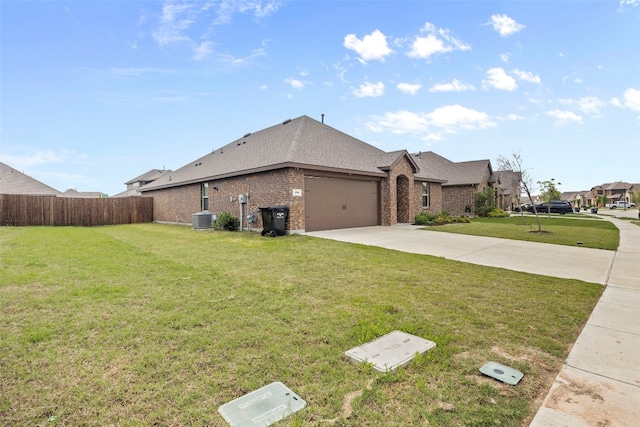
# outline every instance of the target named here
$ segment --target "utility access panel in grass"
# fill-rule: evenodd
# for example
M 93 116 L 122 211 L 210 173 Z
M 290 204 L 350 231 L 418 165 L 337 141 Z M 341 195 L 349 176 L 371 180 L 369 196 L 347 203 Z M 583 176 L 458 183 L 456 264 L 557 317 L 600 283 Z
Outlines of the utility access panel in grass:
M 401 331 L 394 331 L 374 340 L 349 350 L 345 353 L 348 358 L 357 363 L 367 362 L 372 364 L 374 369 L 381 372 L 388 372 L 393 371 L 399 367 L 407 365 L 417 354 L 422 354 L 436 347 L 436 343 Z

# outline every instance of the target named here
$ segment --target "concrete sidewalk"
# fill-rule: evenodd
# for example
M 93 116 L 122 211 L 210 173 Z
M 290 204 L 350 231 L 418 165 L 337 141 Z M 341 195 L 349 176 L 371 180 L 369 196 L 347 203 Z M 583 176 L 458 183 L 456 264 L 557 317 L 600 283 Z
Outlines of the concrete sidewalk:
M 614 259 L 606 289 L 573 347 L 563 367 L 531 424 L 532 427 L 562 426 L 573 427 L 608 426 L 640 426 L 640 228 L 628 221 L 610 218 L 620 230 L 620 245 Z
M 335 240 L 383 247 L 407 252 L 439 256 L 454 260 L 562 278 L 572 278 L 608 285 L 605 290 L 532 423 L 531 427 L 546 427 L 637 426 L 640 422 L 640 227 L 612 216 L 607 216 L 620 230 L 620 246 L 617 252 L 594 249 L 417 230 L 417 226 L 401 225 L 386 227 L 370 227 L 312 232 L 307 235 Z

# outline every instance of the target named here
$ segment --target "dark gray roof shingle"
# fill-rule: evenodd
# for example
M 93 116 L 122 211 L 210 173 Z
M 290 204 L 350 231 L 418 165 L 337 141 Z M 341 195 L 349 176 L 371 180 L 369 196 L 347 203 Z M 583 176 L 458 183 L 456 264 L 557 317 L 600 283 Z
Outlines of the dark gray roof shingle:
M 442 186 L 468 185 L 481 183 L 487 170 L 491 171 L 491 164 L 489 160 L 481 160 L 461 162 L 453 162 L 433 152 L 429 151 L 420 153 L 414 156 L 416 159 L 421 171 L 423 171 L 431 177 L 447 181 Z
M 163 188 L 241 175 L 249 173 L 276 169 L 284 167 L 304 167 L 312 169 L 363 174 L 373 176 L 385 176 L 383 169 L 392 164 L 398 157 L 407 154 L 404 150 L 393 153 L 387 153 L 373 146 L 306 116 L 302 116 L 244 136 L 210 153 L 171 173 L 166 174 L 139 190 L 143 192 Z
M 61 193 L 57 190 L 35 179 L 24 174 L 4 163 L 0 162 L 0 194 L 42 195 L 51 196 L 59 196 Z

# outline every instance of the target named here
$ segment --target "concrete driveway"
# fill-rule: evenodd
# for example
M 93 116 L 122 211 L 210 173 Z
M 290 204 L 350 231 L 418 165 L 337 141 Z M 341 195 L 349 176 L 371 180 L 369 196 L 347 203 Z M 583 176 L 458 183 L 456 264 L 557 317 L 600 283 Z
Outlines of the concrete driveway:
M 381 226 L 311 232 L 306 235 L 334 240 L 382 247 L 399 251 L 436 256 L 458 261 L 562 278 L 570 278 L 603 284 L 607 281 L 615 254 L 615 251 L 557 245 L 487 237 L 471 236 L 423 230 L 418 226 L 401 224 L 387 227 Z

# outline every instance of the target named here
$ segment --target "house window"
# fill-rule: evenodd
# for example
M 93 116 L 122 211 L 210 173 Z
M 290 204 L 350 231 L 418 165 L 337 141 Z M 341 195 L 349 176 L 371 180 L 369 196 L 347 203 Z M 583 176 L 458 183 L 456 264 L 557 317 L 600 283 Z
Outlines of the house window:
M 428 208 L 429 206 L 429 183 L 427 182 L 422 182 L 422 204 L 423 208 Z
M 208 211 L 209 209 L 209 198 L 208 183 L 203 183 L 202 186 L 202 210 L 204 211 Z

